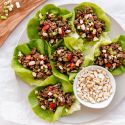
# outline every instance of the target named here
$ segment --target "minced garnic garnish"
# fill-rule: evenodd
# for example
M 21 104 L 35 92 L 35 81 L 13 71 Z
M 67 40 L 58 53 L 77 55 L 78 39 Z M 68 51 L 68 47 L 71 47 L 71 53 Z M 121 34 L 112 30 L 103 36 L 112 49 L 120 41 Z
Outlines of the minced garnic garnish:
M 117 68 L 123 64 L 123 60 L 125 59 L 125 52 L 123 52 L 122 47 L 119 47 L 121 46 L 117 43 L 111 43 L 113 44 L 102 46 L 100 47 L 101 55 L 96 58 L 95 63 L 97 65 L 102 66 L 110 70 L 113 70 Z
M 97 103 L 102 102 L 106 100 L 111 96 L 112 92 L 112 84 L 109 77 L 106 72 L 107 71 L 105 71 L 101 69 L 83 69 L 81 73 L 79 74 L 78 78 L 78 82 L 76 87 L 76 91 L 79 98 L 85 101 L 92 103 Z
M 18 54 L 18 61 L 22 66 L 23 64 L 23 67 L 27 68 L 31 70 L 32 70 L 32 76 L 36 79 L 45 79 L 52 74 L 51 67 L 49 60 L 47 56 L 48 55 L 41 55 L 41 54 L 37 52 L 36 48 L 32 49 L 32 50 L 30 54 L 25 56 L 26 55 L 23 55 L 20 51 Z
M 53 59 L 56 63 L 56 68 L 62 73 L 66 73 L 75 71 L 79 70 L 83 62 L 83 54 L 79 51 L 71 51 L 67 49 L 63 48 L 65 47 L 61 47 L 59 48 L 55 51 L 53 55 Z
M 38 28 L 40 37 L 45 40 L 46 40 L 52 44 L 52 45 L 57 43 L 58 41 L 59 40 L 63 38 L 65 36 L 66 36 L 72 32 L 71 25 L 69 24 L 67 19 L 63 20 L 61 16 L 57 16 L 51 13 L 46 13 L 46 19 L 41 19 L 39 27 Z M 42 18 L 42 15 L 38 15 L 41 17 L 39 18 Z
M 76 10 L 75 19 L 74 23 L 77 30 L 77 31 L 82 38 L 85 38 L 90 41 L 97 41 L 101 34 L 105 29 L 105 22 L 99 19 L 95 13 L 94 12 L 92 8 L 88 6 L 87 6 L 83 9 L 78 9 Z
M 66 108 L 70 108 L 74 101 L 74 99 L 70 93 L 64 93 L 62 89 L 61 90 L 61 86 L 60 84 L 56 84 L 56 85 L 47 86 L 47 87 L 41 90 L 36 90 L 35 93 L 37 97 L 39 104 L 41 107 L 41 108 L 45 110 L 46 109 L 48 109 L 52 111 L 55 111 L 58 106 L 65 106 Z

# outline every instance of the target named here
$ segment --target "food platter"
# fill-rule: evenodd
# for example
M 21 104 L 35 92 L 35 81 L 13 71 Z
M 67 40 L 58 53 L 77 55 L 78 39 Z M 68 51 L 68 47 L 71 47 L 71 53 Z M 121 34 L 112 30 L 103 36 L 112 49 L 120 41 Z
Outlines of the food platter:
M 93 109 L 82 106 L 81 110 L 72 114 L 72 115 L 67 116 L 60 119 L 59 120 L 60 122 L 67 123 L 73 123 L 75 124 L 87 122 L 97 119 L 103 116 L 114 108 L 121 102 L 125 95 L 124 92 L 124 87 L 125 87 L 124 83 L 125 81 L 124 76 L 125 74 L 123 74 L 117 77 L 115 77 L 117 85 L 117 87 L 114 99 L 113 100 L 110 105 L 106 108 L 102 109 Z M 112 39 L 116 37 L 117 35 L 121 34 L 125 34 L 124 30 L 122 28 L 112 17 L 107 14 L 111 21 L 111 25 L 110 38 Z M 26 86 L 22 84 L 25 82 L 22 82 L 17 76 L 17 82 L 18 80 L 21 90 L 21 92 L 26 93 L 27 93 L 27 90 L 28 92 L 30 88 L 26 88 Z M 27 35 L 26 30 L 25 30 L 18 42 L 19 44 L 25 42 L 23 41 L 27 42 L 28 40 L 28 39 Z M 59 6 L 65 8 L 71 11 L 76 5 L 77 4 L 66 4 Z

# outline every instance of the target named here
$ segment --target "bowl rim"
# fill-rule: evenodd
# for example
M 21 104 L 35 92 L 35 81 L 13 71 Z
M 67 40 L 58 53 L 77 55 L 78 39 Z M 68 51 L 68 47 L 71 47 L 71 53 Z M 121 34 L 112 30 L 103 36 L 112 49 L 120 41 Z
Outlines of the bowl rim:
M 116 92 L 116 82 L 114 77 L 107 69 L 100 66 L 95 65 L 91 65 L 87 67 L 85 67 L 81 70 L 78 72 L 76 76 L 73 84 L 73 88 L 74 94 L 77 100 L 84 106 L 91 108 L 98 109 L 105 108 L 110 104 L 113 99 Z M 90 69 L 88 70 L 95 69 L 100 69 L 106 71 L 107 74 L 110 79 L 110 80 L 112 84 L 112 93 L 108 99 L 102 102 L 96 103 L 92 104 L 94 103 L 87 102 L 79 98 L 76 91 L 76 86 L 78 82 L 78 77 L 81 72 L 84 72 L 82 71 L 86 69 Z

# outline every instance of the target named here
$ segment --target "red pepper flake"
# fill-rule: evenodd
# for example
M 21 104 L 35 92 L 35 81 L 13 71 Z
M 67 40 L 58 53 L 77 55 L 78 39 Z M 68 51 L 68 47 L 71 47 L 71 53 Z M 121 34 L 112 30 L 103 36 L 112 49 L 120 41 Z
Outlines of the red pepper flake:
M 55 103 L 51 102 L 49 106 L 52 111 L 55 107 L 56 106 Z

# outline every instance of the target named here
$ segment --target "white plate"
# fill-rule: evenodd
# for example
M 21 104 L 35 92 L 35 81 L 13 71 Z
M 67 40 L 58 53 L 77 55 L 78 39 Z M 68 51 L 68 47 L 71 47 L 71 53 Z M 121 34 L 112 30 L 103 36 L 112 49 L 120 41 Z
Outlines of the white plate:
M 69 116 L 64 117 L 58 120 L 61 122 L 66 123 L 83 123 L 91 121 L 97 119 L 101 117 L 105 114 L 112 110 L 117 105 L 122 101 L 125 96 L 125 91 L 124 93 L 125 87 L 125 74 L 123 74 L 117 77 L 116 78 L 117 88 L 115 96 L 112 102 L 107 108 L 103 109 L 93 109 L 82 106 L 82 109 L 80 111 L 76 112 L 73 114 Z M 112 39 L 116 37 L 118 36 L 116 35 L 123 34 L 121 35 L 125 34 L 125 32 L 121 27 L 112 17 L 108 15 L 111 21 L 111 25 L 110 38 Z M 27 34 L 26 33 L 26 29 L 19 40 L 19 43 L 22 43 L 23 41 L 28 42 Z M 17 79 L 19 83 L 19 84 L 23 84 L 19 86 L 21 86 L 21 88 L 23 93 L 28 93 L 26 92 L 27 90 L 28 89 L 29 92 L 29 88 L 28 88 L 24 88 L 26 87 L 22 81 L 18 78 Z M 69 10 L 71 10 L 77 5 L 75 4 L 64 4 L 66 5 L 61 5 L 61 7 L 63 7 Z

